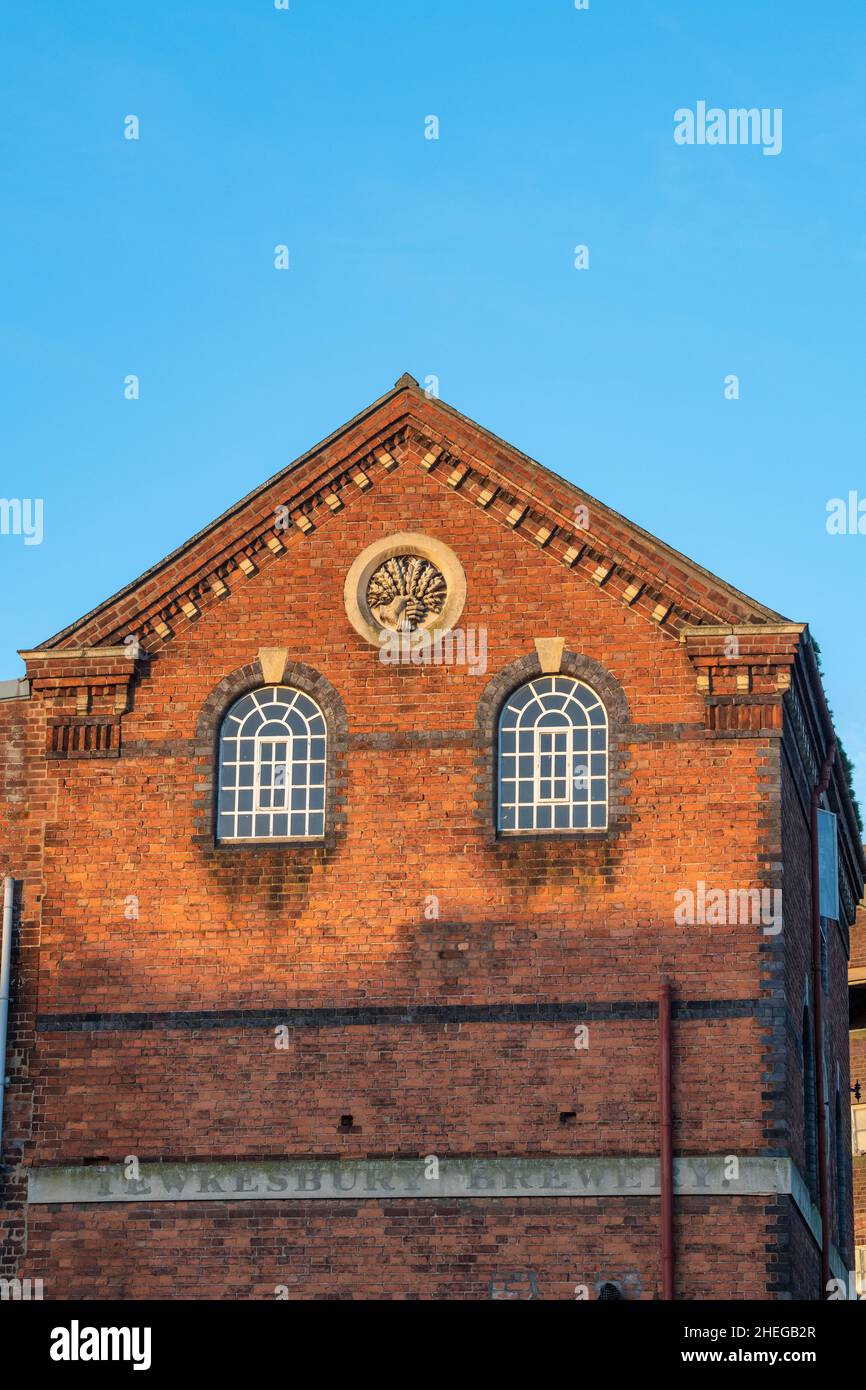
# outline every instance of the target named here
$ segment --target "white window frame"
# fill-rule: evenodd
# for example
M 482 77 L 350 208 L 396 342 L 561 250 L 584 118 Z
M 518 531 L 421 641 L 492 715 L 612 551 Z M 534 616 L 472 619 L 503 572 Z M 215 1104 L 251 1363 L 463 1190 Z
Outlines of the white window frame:
M 273 734 L 255 739 L 255 754 L 253 792 L 253 814 L 277 812 L 282 813 L 290 813 L 291 771 L 293 764 L 293 734 L 289 730 L 283 738 Z M 281 760 L 271 759 L 270 764 L 272 773 L 282 766 L 286 771 L 286 780 L 281 784 L 274 779 L 265 787 L 262 781 L 262 750 L 266 745 L 275 746 L 279 744 L 286 744 L 286 757 Z M 270 806 L 262 805 L 262 792 L 267 791 L 273 796 L 274 791 L 281 787 L 287 794 L 284 805 L 278 808 L 272 801 Z
M 316 702 L 304 692 L 288 686 L 264 686 L 238 699 L 225 715 L 220 729 L 216 833 L 217 842 L 323 840 L 326 818 L 328 739 L 325 715 Z M 272 781 L 265 786 L 262 779 L 263 748 L 285 743 L 286 758 L 270 761 Z M 286 769 L 284 806 L 273 806 L 273 794 L 278 784 L 273 771 L 282 766 Z M 321 744 L 323 755 L 313 757 L 314 739 Z M 262 793 L 271 793 L 271 806 L 263 804 Z M 304 757 L 297 750 L 302 740 L 307 747 Z M 242 756 L 248 743 L 252 743 L 252 755 Z M 297 807 L 292 804 L 298 793 L 304 805 Z M 300 733 L 291 728 L 290 718 L 301 727 Z M 295 779 L 297 768 L 304 769 L 301 778 Z
M 852 1153 L 856 1156 L 866 1156 L 866 1103 L 851 1105 L 852 1139 Z
M 581 680 L 560 674 L 538 677 L 517 688 L 505 702 L 499 715 L 497 740 L 496 811 L 497 832 L 503 836 L 603 833 L 609 828 L 609 721 L 605 704 L 593 689 Z M 566 759 L 565 794 L 556 795 L 556 757 Z M 556 809 L 569 807 L 568 825 L 555 825 Z M 565 734 L 565 753 L 555 750 L 556 736 Z M 551 757 L 550 778 L 542 774 L 543 757 Z M 548 714 L 562 717 L 546 726 L 540 722 Z M 554 747 L 549 751 L 542 746 L 548 735 Z M 543 795 L 542 784 L 550 782 L 550 796 Z M 594 747 L 594 735 L 598 735 L 601 747 Z M 531 820 L 531 824 L 520 825 L 520 819 Z M 549 817 L 551 825 L 538 824 Z M 524 765 L 531 758 L 531 772 Z M 530 747 L 522 747 L 528 735 Z M 545 697 L 554 697 L 546 706 Z M 513 749 L 505 744 L 513 740 Z
M 570 805 L 572 800 L 570 786 L 572 779 L 571 772 L 573 757 L 573 726 L 565 725 L 561 728 L 554 727 L 535 730 L 534 769 L 535 804 L 539 806 L 551 806 Z M 565 790 L 562 796 L 553 795 L 546 797 L 542 794 L 541 787 L 543 782 L 550 782 L 552 790 L 558 781 L 564 781 Z M 544 750 L 541 746 L 544 739 L 548 738 L 554 741 L 560 737 L 565 738 L 565 753 L 560 753 L 555 746 L 549 750 Z M 555 759 L 564 756 L 566 765 L 565 777 L 561 778 L 557 775 Z M 552 761 L 550 774 L 545 776 L 542 772 L 542 757 L 550 757 Z

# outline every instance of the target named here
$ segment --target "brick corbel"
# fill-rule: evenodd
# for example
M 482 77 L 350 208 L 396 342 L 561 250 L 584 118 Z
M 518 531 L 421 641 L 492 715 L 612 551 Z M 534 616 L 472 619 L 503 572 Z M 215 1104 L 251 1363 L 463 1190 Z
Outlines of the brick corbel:
M 46 702 L 46 756 L 53 759 L 74 758 L 102 758 L 119 756 L 121 720 L 130 707 L 132 683 L 142 659 L 132 643 L 117 647 L 108 647 L 24 650 L 19 653 L 25 662 L 32 698 Z
M 768 730 L 781 730 L 783 726 L 783 699 L 791 684 L 791 672 L 805 624 L 771 624 L 704 626 L 684 628 L 679 638 L 695 670 L 696 689 L 705 699 L 705 723 L 708 730 L 718 733 L 758 733 Z

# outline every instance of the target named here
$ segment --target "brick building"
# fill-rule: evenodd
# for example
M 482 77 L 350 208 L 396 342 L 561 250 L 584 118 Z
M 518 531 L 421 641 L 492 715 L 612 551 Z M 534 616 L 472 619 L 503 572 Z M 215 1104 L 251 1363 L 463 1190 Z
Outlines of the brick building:
M 44 1280 L 45 1297 L 820 1298 L 827 1268 L 840 1278 L 853 1266 L 847 996 L 848 944 L 866 864 L 808 630 L 753 601 L 401 377 L 393 390 L 84 619 L 26 653 L 26 679 L 3 687 L 0 870 L 14 880 L 15 945 L 3 1147 L 3 1275 Z M 838 815 L 839 921 L 813 921 L 812 808 L 819 803 Z
M 857 1279 L 857 1289 L 861 1298 L 866 1298 L 866 908 L 860 906 L 851 934 L 851 953 L 849 966 L 852 1088 L 856 1088 L 852 1097 L 852 1139 L 855 1246 L 855 1267 Z

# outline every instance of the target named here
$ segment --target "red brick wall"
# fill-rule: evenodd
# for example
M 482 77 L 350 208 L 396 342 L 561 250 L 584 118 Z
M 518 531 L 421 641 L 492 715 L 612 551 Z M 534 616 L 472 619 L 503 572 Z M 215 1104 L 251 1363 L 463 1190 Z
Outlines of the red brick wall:
M 24 705 L 33 752 L 25 858 L 9 850 L 9 869 L 24 880 L 24 918 L 41 930 L 39 1013 L 51 1014 L 653 1002 L 664 971 L 679 1001 L 756 1001 L 767 984 L 768 943 L 759 926 L 674 926 L 674 892 L 704 882 L 725 889 L 775 884 L 781 841 L 779 737 L 707 738 L 694 670 L 679 643 L 407 463 L 247 581 L 235 573 L 229 597 L 192 623 L 178 616 L 175 635 L 136 684 L 119 760 L 44 761 L 45 720 L 71 697 L 38 695 Z M 34 1136 L 20 1115 L 9 1130 L 30 1163 L 280 1154 L 651 1153 L 658 1150 L 656 1024 L 647 1018 L 590 1021 L 588 1051 L 575 1051 L 574 1020 L 296 1027 L 287 1052 L 273 1047 L 273 1025 L 110 1031 L 41 1030 L 33 1058 Z M 658 1204 L 649 1198 L 541 1204 L 431 1202 L 255 1205 L 30 1210 L 26 1275 L 43 1277 L 55 1296 L 167 1294 L 255 1294 L 283 1281 L 302 1293 L 476 1296 L 499 1270 L 533 1268 L 547 1297 L 613 1269 L 636 1270 L 644 1297 L 657 1291 Z M 479 751 L 474 742 L 477 703 L 490 676 L 534 650 L 534 637 L 556 636 L 612 673 L 629 703 L 625 820 L 600 839 L 497 842 L 479 814 Z M 275 644 L 329 680 L 345 704 L 350 729 L 344 824 L 329 847 L 212 849 L 194 840 L 208 781 L 194 757 L 197 719 L 215 685 Z M 685 1018 L 675 1026 L 675 1144 L 680 1153 L 784 1153 L 788 1121 L 797 1157 L 796 1076 L 778 1025 L 748 1017 Z M 488 675 L 457 668 L 386 667 L 349 627 L 342 603 L 345 572 L 370 541 L 400 530 L 423 530 L 453 547 L 465 567 L 469 593 L 460 626 L 488 629 Z M 790 1204 L 743 1198 L 687 1199 L 678 1204 L 679 1296 L 773 1296 L 778 1267 L 768 1251 L 790 1219 Z M 781 966 L 792 1009 L 804 963 L 800 911 Z M 799 878 L 800 846 L 785 864 L 787 894 Z M 424 918 L 427 895 L 439 897 L 441 921 Z M 352 1134 L 336 1133 L 343 1113 L 355 1118 Z M 774 1086 L 761 1080 L 768 1063 L 778 1069 Z M 133 894 L 139 917 L 124 915 Z
M 29 1065 L 35 1038 L 42 879 L 42 857 L 49 803 L 54 791 L 48 788 L 34 703 L 23 698 L 0 703 L 0 877 L 9 875 L 23 882 L 16 894 L 11 980 L 12 1004 L 9 1015 L 6 1064 L 7 1084 L 4 1109 L 3 1162 L 7 1166 L 0 1207 L 0 1277 L 14 1275 L 25 1246 L 26 1226 L 24 1205 L 26 1179 L 22 1165 L 32 1130 L 33 1096 Z
M 623 1198 L 613 1205 L 590 1199 L 472 1201 L 370 1202 L 255 1204 L 172 1203 L 170 1219 L 155 1219 L 149 1207 L 31 1208 L 29 1278 L 43 1277 L 45 1298 L 102 1298 L 109 1289 L 118 1298 L 273 1299 L 280 1288 L 291 1298 L 396 1298 L 485 1299 L 504 1295 L 527 1298 L 534 1287 L 538 1298 L 570 1300 L 580 1284 L 595 1298 L 597 1283 L 607 1277 L 620 1281 L 630 1297 L 657 1298 L 658 1201 Z M 766 1262 L 761 1235 L 764 1199 L 726 1198 L 724 1224 L 713 1202 L 695 1198 L 675 1222 L 680 1284 L 693 1299 L 712 1298 L 723 1288 L 731 1299 L 766 1297 Z
M 857 1245 L 866 1245 L 866 1154 L 853 1159 L 854 1175 L 853 1179 L 854 1189 L 855 1241 Z M 860 1080 L 863 1097 L 863 1103 L 866 1104 L 866 1030 L 861 1029 L 851 1035 L 851 1073 L 853 1080 Z
M 860 1082 L 862 1102 L 866 1106 L 866 1012 L 863 1002 L 866 991 L 866 984 L 862 983 L 855 987 L 858 1002 L 852 1009 L 857 1027 L 850 1034 L 850 1060 L 851 1084 Z M 866 1154 L 853 1158 L 853 1178 L 855 1241 L 857 1246 L 866 1246 Z M 858 912 L 856 924 L 851 934 L 851 971 L 866 969 L 866 907 L 861 907 Z
M 866 970 L 866 906 L 862 906 L 858 909 L 856 923 L 851 932 L 850 949 L 850 965 L 853 970 Z
M 810 831 L 806 783 L 798 796 L 790 761 L 783 754 L 782 817 L 784 851 L 784 952 L 787 1008 L 785 1097 L 780 1112 L 787 1116 L 790 1151 L 802 1174 L 806 1176 L 802 1061 L 800 1043 L 804 997 L 807 988 L 813 1029 L 814 1025 L 814 993 L 812 977 Z M 848 951 L 840 928 L 831 923 L 827 930 L 827 972 L 830 990 L 824 993 L 825 1067 L 828 1109 L 828 1149 L 832 1239 L 849 1266 L 853 1259 L 850 1201 L 851 1197 L 850 1142 L 843 1142 L 843 1164 L 840 1176 L 836 1138 L 836 1093 L 839 1093 L 843 1127 L 849 1123 L 849 1041 L 847 1011 L 838 1006 L 847 987 Z M 803 1285 L 800 1296 L 814 1296 L 814 1291 Z
M 755 943 L 744 949 L 736 930 L 656 928 L 672 920 L 674 889 L 698 880 L 753 884 L 768 746 L 762 739 L 707 742 L 701 735 L 703 711 L 691 669 L 678 645 L 460 501 L 420 474 L 407 486 L 398 472 L 309 541 L 251 580 L 236 579 L 230 599 L 180 631 L 136 690 L 134 710 L 123 718 L 123 744 L 193 738 L 200 707 L 221 677 L 253 660 L 260 645 L 281 641 L 334 684 L 346 705 L 351 734 L 391 734 L 391 746 L 352 748 L 347 828 L 335 851 L 203 850 L 191 843 L 200 789 L 190 760 L 125 756 L 118 761 L 66 763 L 48 773 L 63 789 L 46 850 L 41 1009 L 129 1009 L 141 990 L 150 1007 L 189 1008 L 411 1001 L 422 997 L 502 997 L 575 997 L 574 979 L 593 979 L 593 996 L 644 998 L 660 963 L 675 968 L 684 989 L 721 997 L 755 992 Z M 631 751 L 633 810 L 627 841 L 497 843 L 480 831 L 475 812 L 475 749 L 462 741 L 437 749 L 420 748 L 400 736 L 433 730 L 470 734 L 485 681 L 458 668 L 387 667 L 348 627 L 341 598 L 345 573 L 358 552 L 379 535 L 422 527 L 455 548 L 467 571 L 468 599 L 461 625 L 489 628 L 488 676 L 532 650 L 534 635 L 565 635 L 567 648 L 589 654 L 621 681 L 636 724 L 692 723 L 692 737 L 642 742 Z M 499 961 L 499 977 L 482 942 L 460 967 L 441 962 L 423 922 L 424 896 L 438 894 L 444 921 L 531 923 L 538 937 Z M 123 919 L 126 895 L 138 896 L 141 916 L 133 925 Z
M 357 1158 L 369 1153 L 588 1154 L 656 1154 L 658 1147 L 658 1106 L 653 1065 L 658 1044 L 655 1021 L 590 1023 L 590 1050 L 574 1050 L 574 1024 L 560 1023 L 474 1023 L 409 1026 L 295 1028 L 287 1050 L 275 1050 L 273 1030 L 265 1026 L 233 1033 L 184 1029 L 129 1036 L 121 1033 L 46 1035 L 40 1037 L 37 1090 L 40 1097 L 40 1130 L 33 1161 L 69 1163 L 135 1153 L 142 1161 L 160 1158 L 170 1134 L 174 1152 L 202 1156 L 274 1157 L 326 1152 Z M 676 1070 L 675 1102 L 682 1147 L 697 1153 L 757 1152 L 763 1139 L 760 1092 L 744 1092 L 741 1077 L 751 1069 L 761 1039 L 753 1019 L 684 1022 L 675 1026 Z M 338 1133 L 341 1116 L 353 1114 L 353 1133 Z M 561 1112 L 575 1112 L 575 1121 L 561 1123 Z

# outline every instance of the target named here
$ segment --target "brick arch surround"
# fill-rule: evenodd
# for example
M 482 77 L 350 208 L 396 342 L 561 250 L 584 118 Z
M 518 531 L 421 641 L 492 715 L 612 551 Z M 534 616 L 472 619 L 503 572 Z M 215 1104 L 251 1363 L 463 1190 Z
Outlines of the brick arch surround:
M 276 840 L 272 846 L 262 842 L 222 844 L 216 840 L 216 784 L 219 753 L 219 735 L 223 719 L 229 708 L 246 694 L 273 683 L 265 680 L 260 662 L 255 660 L 224 677 L 205 700 L 198 717 L 195 738 L 195 755 L 200 782 L 205 788 L 195 822 L 194 843 L 221 852 L 283 849 L 290 853 L 332 848 L 345 823 L 345 791 L 348 769 L 348 719 L 344 703 L 336 688 L 320 673 L 300 661 L 288 661 L 280 684 L 301 690 L 320 706 L 326 721 L 328 737 L 325 831 L 324 839 L 307 843 L 296 841 L 286 847 Z
M 594 690 L 606 707 L 608 718 L 609 813 L 607 830 L 536 833 L 525 839 L 575 840 L 596 841 L 614 837 L 623 831 L 629 793 L 627 764 L 628 756 L 624 746 L 632 722 L 628 700 L 622 687 L 610 671 L 588 656 L 564 651 L 557 674 L 582 680 Z M 545 674 L 537 654 L 533 652 L 509 664 L 491 678 L 480 697 L 476 711 L 476 735 L 479 751 L 479 785 L 477 815 L 484 820 L 490 836 L 495 840 L 499 839 L 496 829 L 497 763 L 497 730 L 500 711 L 509 695 L 523 684 Z M 507 836 L 508 841 L 521 841 L 520 834 Z

